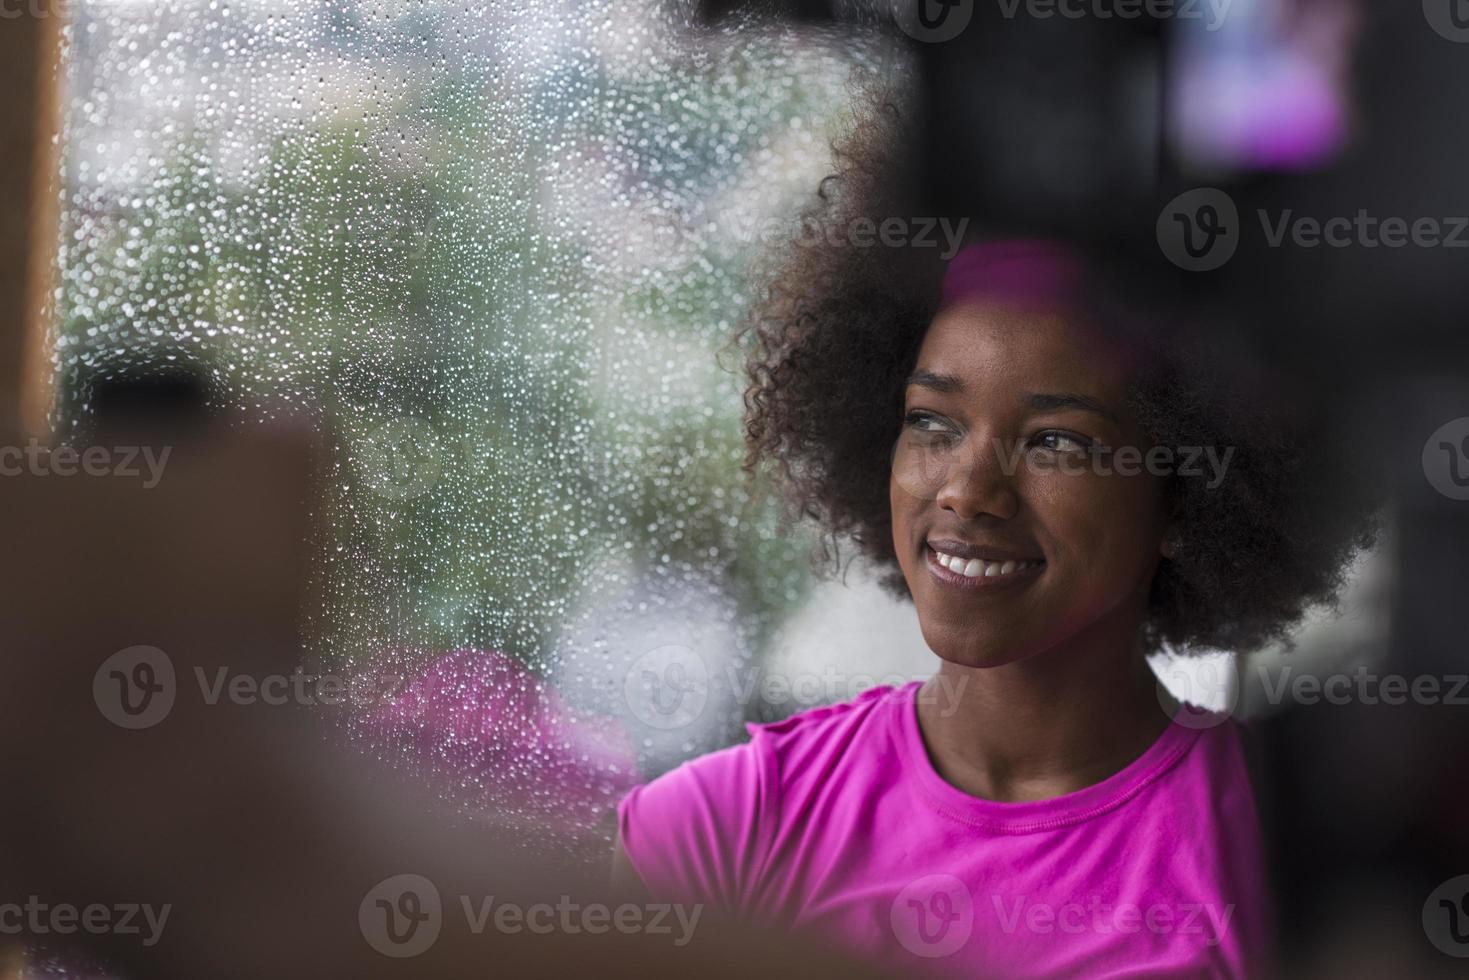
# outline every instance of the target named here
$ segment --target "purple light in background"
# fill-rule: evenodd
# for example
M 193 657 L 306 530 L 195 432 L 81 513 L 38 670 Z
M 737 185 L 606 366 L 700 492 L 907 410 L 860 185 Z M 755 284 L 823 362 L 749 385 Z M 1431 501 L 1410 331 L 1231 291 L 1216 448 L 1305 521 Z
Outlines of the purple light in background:
M 1350 128 L 1350 67 L 1359 18 L 1355 4 L 1349 0 L 1323 0 L 1300 6 L 1264 0 L 1238 0 L 1217 30 L 1203 30 L 1193 23 L 1180 23 L 1180 47 L 1171 84 L 1170 125 L 1176 136 L 1175 149 L 1191 164 L 1221 169 L 1298 171 L 1317 168 L 1329 162 L 1346 145 Z
M 1340 92 L 1312 66 L 1285 61 L 1262 73 L 1260 65 L 1242 60 L 1239 64 L 1200 66 L 1184 83 L 1190 94 L 1176 124 L 1190 158 L 1202 163 L 1258 169 L 1302 170 L 1317 167 L 1328 161 L 1344 144 L 1347 132 L 1346 110 Z

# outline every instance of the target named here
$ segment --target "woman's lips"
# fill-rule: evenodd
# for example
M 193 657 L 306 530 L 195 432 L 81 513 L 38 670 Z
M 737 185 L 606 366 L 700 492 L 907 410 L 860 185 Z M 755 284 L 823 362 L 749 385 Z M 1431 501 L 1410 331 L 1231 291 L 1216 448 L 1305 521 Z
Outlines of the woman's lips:
M 1044 567 L 1044 561 L 1007 559 L 1003 561 L 987 561 L 983 559 L 965 559 L 938 551 L 927 543 L 924 548 L 926 563 L 931 575 L 940 583 L 949 587 L 974 591 L 988 591 L 1032 580 Z

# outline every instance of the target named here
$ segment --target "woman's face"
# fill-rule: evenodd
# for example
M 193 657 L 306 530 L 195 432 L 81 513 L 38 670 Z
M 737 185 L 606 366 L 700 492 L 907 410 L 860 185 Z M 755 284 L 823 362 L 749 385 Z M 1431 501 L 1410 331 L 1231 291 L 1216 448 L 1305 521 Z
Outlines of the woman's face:
M 975 301 L 944 310 L 929 327 L 905 392 L 904 423 L 894 449 L 890 491 L 894 544 L 928 644 L 944 660 L 967 666 L 996 666 L 1029 657 L 1086 634 L 1135 635 L 1146 607 L 1148 591 L 1167 528 L 1161 476 L 1148 474 L 1142 460 L 1150 442 L 1126 412 L 1126 368 L 1119 354 L 1064 316 Z

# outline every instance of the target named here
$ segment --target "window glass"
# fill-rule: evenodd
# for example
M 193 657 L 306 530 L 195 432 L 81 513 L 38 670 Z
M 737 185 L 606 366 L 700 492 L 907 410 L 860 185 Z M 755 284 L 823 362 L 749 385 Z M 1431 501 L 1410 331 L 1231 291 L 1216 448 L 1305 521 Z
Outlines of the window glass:
M 364 745 L 530 825 L 554 814 L 570 833 L 605 837 L 606 813 L 630 782 L 740 737 L 742 721 L 856 693 L 840 685 L 765 696 L 759 670 L 774 651 L 824 642 L 810 605 L 809 537 L 779 527 L 773 506 L 741 477 L 739 358 L 720 354 L 750 297 L 749 263 L 778 239 L 830 166 L 829 143 L 865 85 L 882 76 L 891 50 L 870 39 L 791 29 L 692 28 L 690 10 L 634 0 L 494 5 L 403 0 L 78 0 L 68 30 L 61 265 L 54 344 L 61 435 L 84 431 L 97 412 L 97 391 L 181 375 L 233 424 L 308 418 L 328 444 L 303 670 L 367 679 L 354 731 Z M 872 613 L 899 636 L 909 614 L 890 603 Z

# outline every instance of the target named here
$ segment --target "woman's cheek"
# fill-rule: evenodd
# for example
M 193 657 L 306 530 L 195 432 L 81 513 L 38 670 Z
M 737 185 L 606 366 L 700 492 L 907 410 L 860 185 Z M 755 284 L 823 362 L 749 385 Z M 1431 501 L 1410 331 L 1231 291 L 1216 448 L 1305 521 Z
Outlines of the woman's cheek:
M 1099 579 L 1103 570 L 1112 569 L 1129 562 L 1132 553 L 1145 549 L 1154 525 L 1147 499 L 1150 495 L 1130 478 L 1091 473 L 1069 474 L 1058 470 L 1039 474 L 1030 488 L 1030 497 L 1039 523 L 1062 553 L 1084 563 Z
M 911 528 L 914 517 L 914 509 L 916 502 L 911 494 L 904 490 L 900 484 L 897 473 L 893 472 L 890 476 L 889 499 L 893 544 L 899 565 L 906 579 L 912 584 L 912 573 L 910 549 L 906 544 L 911 538 Z

